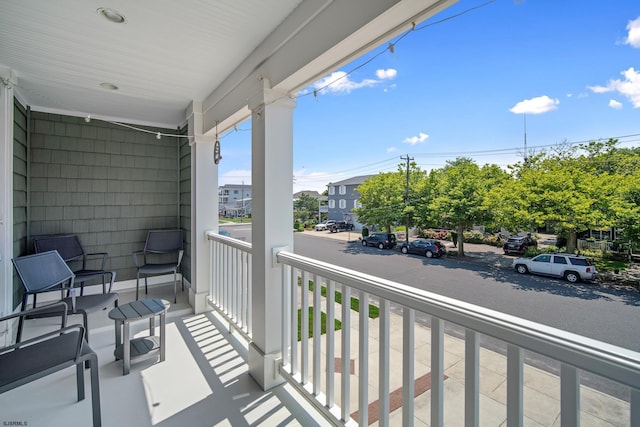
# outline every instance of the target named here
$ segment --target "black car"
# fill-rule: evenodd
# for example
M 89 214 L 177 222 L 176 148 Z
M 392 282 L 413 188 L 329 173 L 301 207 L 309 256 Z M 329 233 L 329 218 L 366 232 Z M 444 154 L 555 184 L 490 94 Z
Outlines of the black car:
M 524 254 L 529 247 L 537 247 L 537 241 L 529 236 L 512 236 L 507 239 L 503 245 L 503 250 L 505 254 L 515 253 L 518 254 Z
M 446 250 L 444 245 L 439 241 L 431 239 L 417 239 L 412 241 L 407 244 L 406 242 L 402 244 L 401 249 L 402 253 L 406 254 L 409 253 L 423 255 L 429 258 L 435 257 L 439 257 L 446 254 Z
M 380 249 L 388 248 L 391 249 L 395 247 L 397 243 L 395 234 L 391 233 L 372 233 L 362 239 L 362 246 L 376 246 Z
M 336 221 L 326 227 L 329 231 L 333 233 L 341 231 L 349 231 L 353 230 L 354 226 L 353 223 L 346 221 Z

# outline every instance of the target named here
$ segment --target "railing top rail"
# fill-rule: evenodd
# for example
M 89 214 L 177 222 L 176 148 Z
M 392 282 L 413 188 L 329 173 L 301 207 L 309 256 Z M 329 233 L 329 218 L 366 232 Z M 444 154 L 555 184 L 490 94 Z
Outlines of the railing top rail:
M 415 288 L 406 285 L 284 251 L 277 253 L 278 262 L 291 266 L 370 294 L 439 318 L 517 346 L 527 349 L 579 368 L 611 379 L 640 390 L 640 353 L 514 316 Z
M 249 243 L 230 237 L 221 235 L 211 231 L 206 233 L 208 240 L 216 241 L 235 248 L 246 252 L 251 253 L 252 251 L 252 247 L 251 243 Z

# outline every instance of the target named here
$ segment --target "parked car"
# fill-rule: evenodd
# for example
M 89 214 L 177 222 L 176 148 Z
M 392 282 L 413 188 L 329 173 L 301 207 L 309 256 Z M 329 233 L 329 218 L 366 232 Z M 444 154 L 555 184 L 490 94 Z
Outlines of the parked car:
M 218 232 L 218 234 L 223 236 L 230 237 L 231 237 L 231 235 L 227 230 L 223 230 L 221 228 Z
M 376 246 L 380 249 L 388 248 L 391 249 L 395 247 L 397 243 L 395 234 L 391 233 L 382 233 L 376 232 L 362 238 L 362 246 Z
M 515 253 L 518 254 L 524 254 L 529 247 L 537 247 L 537 241 L 529 236 L 512 236 L 507 239 L 503 245 L 503 250 L 505 254 Z
M 578 282 L 581 280 L 593 280 L 596 276 L 597 272 L 595 266 L 591 264 L 586 257 L 569 254 L 541 254 L 531 258 L 520 258 L 514 259 L 512 266 L 518 273 L 523 274 L 527 273 L 559 277 L 563 278 L 572 283 Z
M 423 255 L 429 258 L 442 256 L 446 254 L 446 250 L 444 245 L 439 241 L 432 239 L 417 239 L 412 241 L 407 244 L 406 242 L 402 243 L 401 248 L 402 253 L 407 254 L 409 253 Z
M 336 221 L 326 228 L 329 230 L 333 233 L 340 231 L 348 231 L 353 230 L 354 226 L 353 223 L 346 221 Z
M 328 230 L 331 225 L 336 222 L 333 220 L 325 220 L 315 225 L 315 231 L 321 231 Z

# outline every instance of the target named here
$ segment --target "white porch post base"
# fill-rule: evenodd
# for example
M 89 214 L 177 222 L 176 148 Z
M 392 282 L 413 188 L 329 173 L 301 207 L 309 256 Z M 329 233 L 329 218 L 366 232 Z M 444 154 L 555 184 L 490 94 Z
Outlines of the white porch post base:
M 281 384 L 285 381 L 279 374 L 278 367 L 281 357 L 281 353 L 273 354 L 265 354 L 252 342 L 249 346 L 248 357 L 249 373 L 256 382 L 261 386 L 263 390 L 268 390 Z
M 203 313 L 211 310 L 207 302 L 207 299 L 209 294 L 208 290 L 206 291 L 197 292 L 191 287 L 188 289 L 189 293 L 189 302 L 193 309 L 195 314 Z

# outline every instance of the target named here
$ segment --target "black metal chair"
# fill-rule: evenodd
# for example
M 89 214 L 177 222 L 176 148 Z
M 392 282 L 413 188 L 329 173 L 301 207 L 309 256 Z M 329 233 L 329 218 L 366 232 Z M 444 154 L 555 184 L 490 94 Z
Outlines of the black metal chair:
M 61 301 L 67 304 L 68 308 L 67 315 L 79 314 L 83 315 L 83 323 L 87 340 L 89 340 L 88 313 L 104 309 L 111 305 L 118 306 L 118 293 L 111 293 L 76 296 L 77 289 L 73 287 L 75 275 L 57 251 L 52 251 L 14 258 L 12 261 L 25 291 L 21 308 L 22 312 L 27 309 L 29 297 L 33 294 L 33 308 L 36 308 L 36 298 L 38 294 L 55 291 L 62 292 Z M 35 314 L 30 314 L 28 318 L 39 318 L 56 316 L 55 312 L 48 311 L 44 307 Z M 18 328 L 18 340 L 20 340 L 24 321 L 24 317 L 20 317 Z M 65 298 L 64 294 L 65 290 L 70 295 Z
M 132 256 L 137 269 L 136 290 L 136 300 L 138 300 L 139 295 L 139 280 L 141 275 L 144 275 L 145 285 L 145 294 L 148 294 L 148 285 L 147 278 L 150 276 L 170 273 L 174 273 L 174 303 L 178 302 L 176 289 L 177 283 L 177 273 L 180 268 L 182 259 L 184 253 L 183 244 L 183 234 L 182 230 L 150 230 L 147 236 L 144 249 L 140 251 L 133 252 Z M 184 291 L 184 279 L 182 276 L 182 291 Z
M 85 253 L 77 235 L 59 235 L 55 236 L 41 236 L 34 238 L 34 246 L 36 254 L 53 250 L 57 250 L 66 263 L 71 263 L 78 260 L 82 262 L 81 268 L 74 271 L 75 277 L 75 283 L 80 284 L 81 294 L 83 296 L 85 283 L 90 280 L 98 278 L 102 278 L 103 293 L 107 293 L 105 276 L 109 275 L 110 277 L 108 292 L 111 292 L 116 275 L 115 271 L 110 271 L 106 270 L 106 265 L 108 253 L 104 252 L 94 253 Z M 100 268 L 92 269 L 88 268 L 90 262 L 97 263 L 91 259 L 100 259 L 96 257 L 102 257 L 101 261 Z
M 15 344 L 0 348 L 0 394 L 72 366 L 76 365 L 77 397 L 78 401 L 85 399 L 84 368 L 85 363 L 90 369 L 93 427 L 101 427 L 101 416 L 98 365 L 97 355 L 89 346 L 84 338 L 85 328 L 80 325 L 66 326 L 68 308 L 65 303 L 60 302 L 52 305 L 20 312 L 0 318 L 0 322 L 9 321 L 18 317 L 23 320 L 26 316 L 37 316 L 43 312 L 47 312 L 50 316 L 54 314 L 62 318 L 60 328 L 37 336 L 22 342 L 18 339 Z

